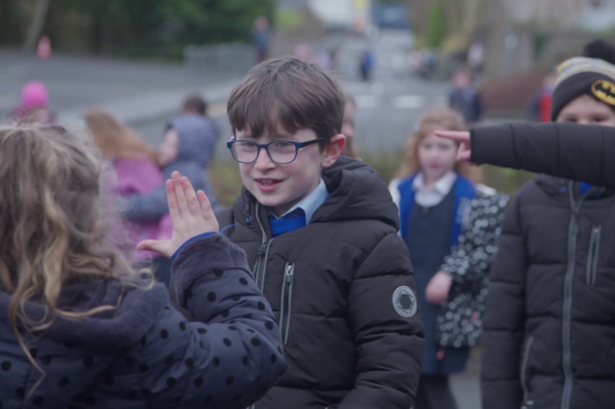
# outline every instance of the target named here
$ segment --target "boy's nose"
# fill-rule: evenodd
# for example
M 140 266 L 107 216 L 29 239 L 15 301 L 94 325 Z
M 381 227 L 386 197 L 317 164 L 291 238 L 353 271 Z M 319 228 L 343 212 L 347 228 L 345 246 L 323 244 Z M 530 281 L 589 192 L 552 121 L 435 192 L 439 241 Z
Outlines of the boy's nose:
M 261 170 L 270 169 L 275 167 L 276 165 L 270 158 L 266 150 L 262 149 L 259 154 L 254 166 L 258 169 Z

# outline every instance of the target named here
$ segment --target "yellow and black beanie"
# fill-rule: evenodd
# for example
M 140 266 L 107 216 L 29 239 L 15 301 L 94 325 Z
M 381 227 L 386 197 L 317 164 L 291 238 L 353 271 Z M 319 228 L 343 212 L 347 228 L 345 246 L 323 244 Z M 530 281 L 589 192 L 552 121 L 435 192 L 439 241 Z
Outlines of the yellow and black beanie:
M 566 105 L 579 96 L 587 94 L 606 104 L 615 110 L 615 44 L 599 38 L 588 43 L 583 47 L 582 56 L 569 59 L 562 63 L 557 70 L 558 77 L 552 98 L 551 113 L 551 120 L 555 121 L 560 112 Z

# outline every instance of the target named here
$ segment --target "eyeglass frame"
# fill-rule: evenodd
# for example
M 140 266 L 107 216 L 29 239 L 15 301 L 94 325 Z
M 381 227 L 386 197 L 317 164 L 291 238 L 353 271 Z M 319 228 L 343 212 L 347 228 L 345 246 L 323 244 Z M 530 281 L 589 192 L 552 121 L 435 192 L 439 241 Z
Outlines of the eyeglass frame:
M 298 142 L 287 140 L 279 139 L 281 140 L 275 140 L 266 144 L 259 144 L 253 141 L 249 140 L 231 140 L 226 143 L 227 147 L 230 151 L 233 158 L 236 162 L 243 164 L 250 164 L 255 163 L 258 159 L 260 155 L 261 150 L 264 148 L 270 160 L 274 163 L 280 165 L 285 165 L 293 163 L 297 158 L 300 149 L 317 143 L 326 139 L 321 137 L 303 142 Z M 295 146 L 295 154 L 294 158 L 290 161 L 281 163 L 274 160 L 269 152 L 269 146 L 275 143 L 279 143 L 280 142 L 290 143 Z M 233 145 L 238 142 L 248 142 L 253 144 L 258 148 L 256 157 L 253 161 L 247 162 L 239 161 L 235 156 L 233 152 Z

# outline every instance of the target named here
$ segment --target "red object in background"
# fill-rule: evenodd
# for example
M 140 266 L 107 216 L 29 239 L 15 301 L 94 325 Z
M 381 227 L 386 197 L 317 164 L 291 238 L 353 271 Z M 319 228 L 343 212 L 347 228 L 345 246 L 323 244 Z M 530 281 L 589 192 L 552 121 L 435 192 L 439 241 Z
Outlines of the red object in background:
M 539 102 L 539 108 L 540 122 L 550 122 L 550 118 L 552 99 L 552 93 L 542 93 Z
M 45 35 L 40 38 L 38 44 L 37 50 L 37 54 L 38 58 L 44 60 L 50 58 L 52 53 L 51 44 L 50 38 L 49 37 Z

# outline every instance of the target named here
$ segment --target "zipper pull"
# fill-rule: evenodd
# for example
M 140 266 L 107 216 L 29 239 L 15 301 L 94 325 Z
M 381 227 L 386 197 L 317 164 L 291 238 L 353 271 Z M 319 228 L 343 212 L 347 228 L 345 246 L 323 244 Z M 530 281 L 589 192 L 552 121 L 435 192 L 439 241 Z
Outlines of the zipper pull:
M 289 264 L 286 268 L 285 277 L 286 283 L 290 283 L 293 281 L 294 271 L 294 266 L 293 264 Z
M 258 256 L 263 256 L 265 254 L 266 250 L 266 246 L 265 244 L 261 244 L 261 246 L 259 246 L 257 253 Z

